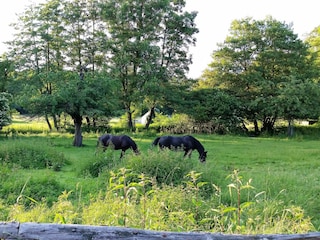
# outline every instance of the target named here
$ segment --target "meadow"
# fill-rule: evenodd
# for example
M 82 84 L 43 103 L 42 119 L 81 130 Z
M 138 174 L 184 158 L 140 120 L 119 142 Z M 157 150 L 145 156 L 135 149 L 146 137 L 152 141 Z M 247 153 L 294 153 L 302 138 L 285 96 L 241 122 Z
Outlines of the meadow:
M 208 153 L 207 162 L 203 164 L 198 161 L 198 154 L 195 150 L 190 159 L 183 159 L 181 152 L 161 151 L 151 147 L 152 140 L 160 134 L 141 132 L 128 134 L 138 143 L 141 154 L 137 156 L 128 150 L 123 160 L 119 159 L 120 151 L 108 150 L 104 152 L 96 148 L 98 133 L 84 133 L 83 147 L 77 148 L 72 146 L 72 135 L 65 133 L 52 133 L 41 130 L 31 133 L 32 126 L 27 127 L 20 122 L 12 126 L 17 130 L 5 132 L 5 128 L 0 135 L 1 188 L 0 193 L 0 221 L 22 221 L 49 222 L 123 226 L 159 230 L 182 231 L 208 231 L 232 233 L 289 233 L 319 231 L 320 225 L 320 212 L 319 184 L 320 156 L 319 141 L 317 137 L 309 138 L 303 135 L 290 139 L 283 137 L 256 137 L 195 134 L 196 138 L 201 141 Z

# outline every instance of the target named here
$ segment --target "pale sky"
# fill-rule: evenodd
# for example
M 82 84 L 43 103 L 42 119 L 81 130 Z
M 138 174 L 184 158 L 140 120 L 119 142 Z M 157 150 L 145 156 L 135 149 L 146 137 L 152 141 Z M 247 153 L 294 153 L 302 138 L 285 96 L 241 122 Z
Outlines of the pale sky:
M 293 30 L 303 40 L 306 34 L 310 33 L 313 29 L 320 25 L 320 15 L 319 0 L 226 0 L 187 0 L 186 10 L 191 11 L 197 11 L 198 15 L 196 19 L 196 23 L 200 32 L 196 35 L 197 41 L 196 47 L 189 49 L 193 56 L 193 63 L 190 67 L 189 77 L 197 78 L 212 60 L 211 55 L 216 48 L 218 43 L 222 43 L 225 39 L 229 32 L 230 25 L 233 20 L 240 19 L 247 17 L 251 17 L 256 20 L 262 20 L 269 15 L 279 21 L 293 24 Z M 0 55 L 6 51 L 6 45 L 2 43 L 12 39 L 12 29 L 9 25 L 17 20 L 16 14 L 23 12 L 24 8 L 32 3 L 46 2 L 44 0 L 8 0 L 0 9 L 0 14 L 1 18 L 0 25 L 1 32 L 0 36 Z

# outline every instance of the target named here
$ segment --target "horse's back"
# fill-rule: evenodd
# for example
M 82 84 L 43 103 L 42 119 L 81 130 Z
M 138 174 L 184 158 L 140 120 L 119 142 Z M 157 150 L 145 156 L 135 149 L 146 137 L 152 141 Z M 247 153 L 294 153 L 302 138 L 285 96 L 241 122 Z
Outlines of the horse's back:
M 157 145 L 157 142 L 161 149 L 162 148 L 169 148 L 172 150 L 182 150 L 185 152 L 184 157 L 187 156 L 191 156 L 192 151 L 196 149 L 199 153 L 199 158 L 200 162 L 205 162 L 206 160 L 206 155 L 207 153 L 201 143 L 194 137 L 190 135 L 178 136 L 172 136 L 168 135 L 170 136 L 163 136 L 159 138 L 155 138 L 154 145 Z
M 159 146 L 168 147 L 174 147 L 179 148 L 177 147 L 182 147 L 186 149 L 194 149 L 197 144 L 198 146 L 198 142 L 200 142 L 192 136 L 191 135 L 179 136 L 174 136 L 168 135 L 170 136 L 162 136 L 159 140 Z
M 123 141 L 122 142 L 131 148 L 135 150 L 136 148 L 137 150 L 137 145 L 135 141 L 129 136 L 127 135 L 123 135 L 122 138 Z
M 183 137 L 183 142 L 189 145 L 190 145 L 194 146 L 198 141 L 197 139 L 190 135 L 186 135 L 184 136 Z
M 164 136 L 160 137 L 160 138 L 158 143 L 160 147 L 181 147 L 183 144 L 182 138 L 178 136 Z

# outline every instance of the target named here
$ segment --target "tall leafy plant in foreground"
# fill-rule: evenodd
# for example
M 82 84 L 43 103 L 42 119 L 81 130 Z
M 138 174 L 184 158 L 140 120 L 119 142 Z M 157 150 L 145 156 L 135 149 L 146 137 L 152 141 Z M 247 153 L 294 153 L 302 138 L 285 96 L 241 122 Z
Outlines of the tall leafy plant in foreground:
M 6 220 L 50 222 L 121 226 L 158 230 L 179 231 L 191 231 L 195 230 L 202 231 L 249 234 L 260 233 L 301 233 L 315 230 L 309 218 L 304 216 L 303 210 L 299 207 L 290 205 L 286 206 L 279 200 L 266 198 L 264 192 L 259 193 L 251 197 L 252 186 L 250 181 L 244 183 L 238 171 L 234 171 L 230 176 L 231 183 L 227 187 L 231 198 L 226 202 L 222 202 L 221 193 L 223 189 L 215 185 L 216 193 L 211 199 L 205 199 L 200 196 L 200 189 L 208 183 L 200 181 L 201 173 L 191 172 L 185 176 L 185 185 L 172 186 L 166 185 L 158 185 L 154 179 L 143 174 L 134 172 L 128 169 L 122 168 L 117 171 L 112 172 L 109 181 L 109 186 L 105 192 L 101 191 L 99 195 L 92 198 L 88 204 L 74 203 L 68 200 L 69 193 L 63 193 L 50 209 L 42 202 L 35 202 L 34 207 L 26 208 L 18 203 L 11 207 Z M 234 203 L 233 191 L 236 193 L 236 202 Z M 248 197 L 243 201 L 242 194 Z

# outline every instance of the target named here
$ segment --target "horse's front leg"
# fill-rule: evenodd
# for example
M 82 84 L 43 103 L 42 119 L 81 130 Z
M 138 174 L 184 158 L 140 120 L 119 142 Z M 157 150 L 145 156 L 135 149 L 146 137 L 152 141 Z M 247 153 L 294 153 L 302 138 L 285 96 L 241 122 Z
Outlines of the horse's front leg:
M 125 152 L 126 151 L 122 150 L 120 155 L 120 159 L 122 159 L 125 153 Z

